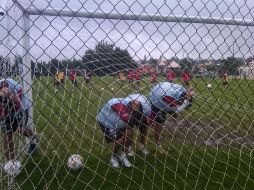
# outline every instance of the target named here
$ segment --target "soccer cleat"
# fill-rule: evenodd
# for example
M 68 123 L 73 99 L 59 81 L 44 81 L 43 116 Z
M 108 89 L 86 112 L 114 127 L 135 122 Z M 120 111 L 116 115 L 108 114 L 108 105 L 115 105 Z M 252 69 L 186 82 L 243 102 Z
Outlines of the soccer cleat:
M 123 152 L 122 152 L 120 156 L 119 157 L 119 158 L 122 163 L 122 165 L 123 165 L 128 168 L 132 167 L 132 165 L 129 161 L 126 154 Z
M 27 153 L 32 156 L 33 155 L 37 152 L 37 146 L 39 142 L 38 136 L 35 134 L 31 139 L 30 145 L 28 150 Z
M 148 155 L 150 153 L 146 148 L 144 145 L 141 145 L 139 149 L 140 149 L 140 150 L 144 155 Z
M 119 168 L 120 167 L 118 162 L 117 158 L 116 158 L 113 156 L 112 156 L 110 161 L 110 165 L 114 168 Z
M 134 156 L 135 154 L 135 153 L 132 147 L 130 146 L 127 153 L 128 156 Z

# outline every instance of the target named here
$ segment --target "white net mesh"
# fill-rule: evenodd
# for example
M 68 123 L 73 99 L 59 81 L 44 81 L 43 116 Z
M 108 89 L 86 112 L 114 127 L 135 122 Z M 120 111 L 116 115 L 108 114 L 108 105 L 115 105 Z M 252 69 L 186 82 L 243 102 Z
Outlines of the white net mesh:
M 25 141 L 23 136 L 15 133 L 15 159 L 21 162 L 20 174 L 12 178 L 3 169 L 8 159 L 4 156 L 5 149 L 1 147 L 0 158 L 1 166 L 0 189 L 159 189 L 252 189 L 253 183 L 253 110 L 254 101 L 253 96 L 254 59 L 253 54 L 253 16 L 254 4 L 251 0 L 241 1 L 198 0 L 194 2 L 189 0 L 167 2 L 163 0 L 101 1 L 90 0 L 82 1 L 71 0 L 53 1 L 24 0 L 24 1 L 10 1 L 3 9 L 5 14 L 0 17 L 0 47 L 1 79 L 12 78 L 20 83 L 28 94 L 32 91 L 32 97 L 28 96 L 30 108 L 28 127 L 35 126 L 39 141 L 36 153 L 32 156 L 24 154 L 29 150 L 31 144 L 30 140 Z M 107 143 L 96 117 L 107 101 L 113 98 L 124 98 L 131 94 L 139 93 L 150 99 L 150 91 L 156 84 L 169 80 L 169 71 L 174 71 L 174 83 L 184 86 L 181 78 L 185 70 L 191 75 L 189 87 L 194 88 L 195 98 L 192 107 L 181 112 L 177 118 L 167 115 L 160 140 L 163 151 L 160 155 L 155 139 L 152 126 L 148 127 L 146 145 L 149 154 L 145 155 L 140 150 L 140 130 L 135 126 L 132 146 L 135 153 L 133 157 L 128 157 L 133 167 L 113 168 L 110 162 L 112 154 L 112 143 Z M 83 158 L 84 168 L 74 172 L 66 164 L 72 154 L 78 154 Z M 1 132 L 0 141 L 4 145 L 4 132 Z M 177 19 L 168 22 L 171 16 Z M 229 85 L 222 85 L 228 79 Z M 133 70 L 133 79 L 129 76 Z M 223 78 L 226 71 L 228 78 Z M 140 82 L 137 76 L 140 71 Z

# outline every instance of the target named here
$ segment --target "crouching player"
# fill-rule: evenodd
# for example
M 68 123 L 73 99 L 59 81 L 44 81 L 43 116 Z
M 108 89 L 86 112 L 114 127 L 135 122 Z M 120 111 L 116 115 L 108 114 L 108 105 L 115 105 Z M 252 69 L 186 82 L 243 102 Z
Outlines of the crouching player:
M 110 100 L 102 107 L 97 116 L 98 121 L 106 140 L 108 143 L 113 142 L 113 146 L 112 155 L 110 162 L 111 166 L 115 168 L 119 168 L 119 160 L 126 167 L 132 167 L 132 165 L 129 161 L 126 154 L 129 146 L 132 140 L 133 127 L 137 122 L 141 120 L 143 113 L 142 104 L 136 100 L 132 100 L 124 98 L 114 98 Z
M 28 153 L 32 155 L 35 151 L 37 146 L 38 140 L 37 135 L 33 131 L 33 129 L 28 127 L 27 125 L 29 110 L 29 101 L 25 94 L 23 94 L 22 87 L 19 83 L 12 79 L 2 79 L 0 82 L 0 125 L 2 129 L 3 133 L 3 139 L 4 137 L 3 143 L 4 153 L 7 161 L 16 159 L 15 158 L 13 134 L 16 131 L 30 139 L 30 145 L 28 151 Z
M 150 99 L 152 111 L 152 115 L 150 118 L 153 120 L 152 127 L 154 129 L 155 141 L 157 148 L 157 152 L 162 154 L 165 152 L 161 146 L 160 142 L 162 133 L 165 126 L 166 116 L 166 114 L 170 114 L 172 117 L 176 118 L 180 112 L 187 108 L 191 106 L 193 99 L 193 90 L 188 90 L 182 86 L 180 85 L 168 82 L 162 82 L 153 87 L 150 94 Z
M 147 128 L 149 125 L 149 117 L 151 113 L 151 106 L 149 102 L 146 98 L 146 97 L 141 94 L 133 94 L 126 97 L 127 101 L 138 101 L 141 103 L 142 109 L 142 116 L 139 121 L 138 119 L 135 123 L 136 126 L 138 127 L 140 135 L 140 141 L 139 150 L 145 155 L 149 154 L 149 152 L 146 148 L 145 146 L 146 144 Z M 133 156 L 135 155 L 134 151 L 132 147 L 133 140 L 133 136 L 131 136 L 130 139 L 130 145 L 128 151 L 128 156 Z

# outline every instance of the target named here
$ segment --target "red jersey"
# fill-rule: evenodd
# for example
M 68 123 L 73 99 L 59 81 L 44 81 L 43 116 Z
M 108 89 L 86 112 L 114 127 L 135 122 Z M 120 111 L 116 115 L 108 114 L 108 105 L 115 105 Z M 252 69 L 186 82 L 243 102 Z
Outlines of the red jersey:
M 169 72 L 168 70 L 167 77 L 168 82 L 169 81 L 173 81 L 175 77 L 175 73 L 171 70 Z
M 135 78 L 136 80 L 140 80 L 140 76 L 141 78 L 139 70 L 136 70 L 135 74 Z
M 75 81 L 76 79 L 76 73 L 73 69 L 70 74 L 70 80 Z
M 151 81 L 154 82 L 155 82 L 157 78 L 157 74 L 156 73 L 152 73 L 151 76 Z
M 190 75 L 186 70 L 182 75 L 183 82 L 184 81 L 189 81 L 190 79 Z
M 133 80 L 133 71 L 129 71 L 128 76 L 128 80 Z

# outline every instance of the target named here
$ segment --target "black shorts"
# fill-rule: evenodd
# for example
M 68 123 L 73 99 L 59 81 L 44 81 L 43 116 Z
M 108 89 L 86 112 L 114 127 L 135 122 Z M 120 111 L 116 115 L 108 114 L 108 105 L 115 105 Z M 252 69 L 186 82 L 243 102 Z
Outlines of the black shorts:
M 103 133 L 107 143 L 109 143 L 119 139 L 124 135 L 126 128 L 117 129 L 115 128 L 109 128 L 104 125 L 103 124 L 99 122 L 100 127 Z
M 224 85 L 228 85 L 228 82 L 224 81 L 223 84 Z
M 155 121 L 158 123 L 164 123 L 166 120 L 166 112 L 161 110 L 155 106 L 153 105 L 151 105 L 152 112 L 154 112 L 156 114 L 154 120 Z
M 65 80 L 63 78 L 62 80 L 61 78 L 61 82 L 63 85 Z
M 2 126 L 1 125 L 2 131 L 2 132 L 6 134 L 10 134 L 14 132 L 20 127 L 27 127 L 28 118 L 29 114 L 29 110 L 25 110 L 22 114 L 22 112 L 14 116 L 13 117 L 9 116 L 4 120 Z

